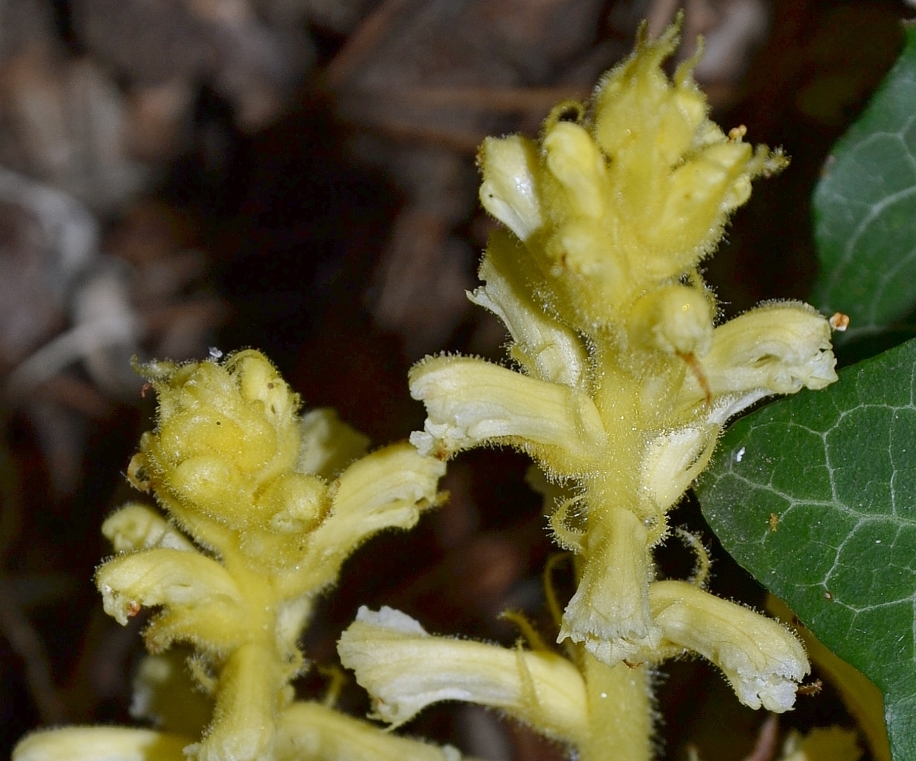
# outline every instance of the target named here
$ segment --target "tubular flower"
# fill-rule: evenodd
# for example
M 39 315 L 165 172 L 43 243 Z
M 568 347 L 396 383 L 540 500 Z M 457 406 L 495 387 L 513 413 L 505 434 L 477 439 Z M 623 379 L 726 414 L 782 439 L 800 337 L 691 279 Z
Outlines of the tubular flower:
M 99 567 L 96 580 L 107 613 L 124 625 L 144 607 L 159 608 L 144 632 L 148 648 L 156 654 L 178 640 L 193 645 L 192 674 L 211 699 L 213 719 L 196 745 L 181 730 L 180 735 L 100 728 L 42 733 L 24 741 L 16 753 L 16 761 L 28 761 L 83 737 L 87 756 L 129 757 L 173 757 L 176 744 L 201 761 L 237 761 L 279 758 L 298 742 L 295 730 L 312 712 L 299 710 L 294 721 L 285 718 L 294 707 L 291 681 L 306 665 L 297 641 L 310 616 L 315 596 L 336 580 L 343 560 L 365 539 L 384 528 L 412 528 L 422 511 L 438 503 L 437 482 L 445 470 L 442 461 L 421 456 L 406 441 L 365 454 L 367 440 L 324 409 L 299 416 L 299 400 L 263 355 L 250 349 L 217 361 L 177 365 L 160 361 L 143 367 L 159 397 L 157 430 L 144 435 L 127 473 L 136 487 L 153 492 L 167 516 L 137 503 L 128 504 L 104 522 L 103 531 L 118 553 Z M 440 757 L 417 743 L 422 758 Z
M 671 647 L 699 653 L 718 666 L 728 679 L 742 703 L 756 709 L 762 706 L 771 711 L 781 713 L 791 708 L 794 702 L 796 685 L 810 670 L 806 654 L 801 643 L 781 625 L 746 608 L 716 597 L 689 583 L 678 581 L 661 581 L 650 584 L 649 597 L 655 620 L 663 632 L 661 647 Z
M 573 664 L 555 653 L 507 649 L 482 643 L 439 637 L 428 634 L 417 621 L 398 611 L 385 607 L 375 613 L 362 606 L 354 623 L 343 633 L 338 648 L 343 664 L 355 671 L 359 682 L 375 697 L 375 716 L 397 726 L 409 720 L 430 704 L 445 700 L 462 700 L 501 709 L 552 737 L 569 742 L 580 741 L 587 731 L 587 701 L 583 679 Z
M 641 33 L 635 52 L 600 81 L 589 106 L 563 102 L 548 116 L 538 142 L 519 136 L 487 139 L 480 150 L 481 203 L 506 229 L 493 233 L 479 270 L 483 284 L 468 297 L 501 318 L 510 334 L 511 369 L 456 355 L 424 359 L 410 370 L 410 393 L 428 409 L 424 428 L 410 438 L 421 454 L 442 458 L 480 445 L 507 444 L 529 453 L 548 478 L 576 491 L 580 530 L 568 546 L 578 554 L 579 584 L 563 615 L 560 633 L 610 667 L 624 660 L 653 661 L 649 654 L 693 649 L 717 661 L 744 702 L 786 711 L 807 663 L 800 648 L 783 647 L 788 664 L 782 671 L 749 656 L 745 662 L 702 644 L 715 638 L 708 615 L 687 615 L 686 603 L 659 609 L 650 592 L 654 574 L 652 550 L 667 535 L 667 514 L 709 462 L 721 431 L 731 417 L 766 396 L 822 388 L 836 380 L 829 322 L 809 306 L 796 302 L 767 303 L 724 324 L 716 324 L 717 304 L 696 268 L 716 247 L 731 213 L 749 198 L 752 180 L 779 172 L 788 162 L 780 152 L 744 143 L 744 127 L 726 133 L 709 119 L 705 97 L 691 77 L 691 60 L 679 66 L 670 80 L 660 65 L 677 47 L 676 25 L 652 42 Z M 745 611 L 741 625 L 753 626 L 754 614 Z M 685 629 L 673 637 L 675 617 Z M 562 517 L 550 522 L 564 534 Z M 568 500 L 553 507 L 564 516 Z

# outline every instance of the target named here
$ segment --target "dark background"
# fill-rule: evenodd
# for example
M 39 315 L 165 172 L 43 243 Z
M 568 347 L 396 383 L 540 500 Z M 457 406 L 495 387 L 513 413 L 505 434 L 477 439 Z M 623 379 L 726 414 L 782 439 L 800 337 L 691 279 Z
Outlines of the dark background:
M 309 406 L 331 406 L 380 445 L 422 426 L 423 410 L 407 393 L 406 370 L 421 355 L 446 350 L 498 358 L 505 338 L 500 326 L 463 298 L 491 224 L 476 205 L 474 150 L 486 134 L 533 133 L 551 104 L 573 94 L 586 98 L 597 76 L 629 51 L 639 18 L 663 26 L 679 4 L 686 8 L 686 39 L 704 33 L 713 63 L 698 73 L 723 128 L 745 123 L 749 141 L 783 146 L 793 162 L 779 178 L 759 182 L 705 271 L 729 316 L 767 298 L 804 298 L 815 274 L 809 199 L 831 145 L 862 107 L 900 49 L 905 3 L 796 0 L 605 2 L 577 0 L 457 0 L 249 1 L 248 15 L 231 23 L 201 16 L 184 2 L 17 0 L 0 16 L 0 165 L 80 200 L 97 226 L 100 242 L 77 277 L 65 275 L 65 255 L 40 231 L 40 212 L 0 193 L 0 356 L 4 382 L 0 538 L 0 755 L 39 724 L 129 722 L 130 679 L 142 651 L 138 622 L 124 630 L 103 615 L 91 578 L 108 549 L 98 532 L 102 519 L 131 495 L 122 474 L 141 431 L 150 427 L 154 402 L 126 370 L 129 355 L 187 358 L 252 346 L 268 353 Z M 429 630 L 513 643 L 518 632 L 496 617 L 507 606 L 522 609 L 553 640 L 552 625 L 542 612 L 541 570 L 550 550 L 538 500 L 524 484 L 525 459 L 511 452 L 489 450 L 460 456 L 444 481 L 452 501 L 409 534 L 379 536 L 348 561 L 343 577 L 303 640 L 315 664 L 334 664 L 336 638 L 360 605 L 389 604 L 418 617 Z M 666 667 L 658 700 L 667 757 L 683 759 L 691 742 L 708 761 L 749 755 L 764 716 L 741 708 L 714 670 L 695 661 Z M 80 324 L 79 305 L 99 272 L 115 273 L 126 312 L 140 325 L 131 339 L 76 356 L 19 391 L 10 380 L 21 363 Z M 491 759 L 561 759 L 562 751 L 480 710 L 445 705 L 429 711 L 406 729 Z M 851 722 L 827 687 L 780 721 L 782 730 Z M 715 591 L 759 605 L 763 592 L 716 547 Z M 689 574 L 690 555 L 675 546 L 660 554 L 664 573 Z M 673 517 L 715 542 L 689 498 Z M 314 669 L 299 685 L 303 696 L 321 696 L 327 681 Z M 367 709 L 363 694 L 350 683 L 340 703 L 357 714 Z

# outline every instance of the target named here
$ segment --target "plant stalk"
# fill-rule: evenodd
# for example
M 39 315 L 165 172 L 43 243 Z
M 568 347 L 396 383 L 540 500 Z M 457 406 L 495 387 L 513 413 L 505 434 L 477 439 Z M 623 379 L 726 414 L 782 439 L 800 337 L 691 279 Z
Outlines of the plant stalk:
M 622 663 L 609 667 L 581 648 L 582 667 L 587 688 L 590 730 L 587 739 L 579 747 L 579 761 L 650 761 L 653 755 L 653 710 L 649 670 L 644 664 L 632 667 Z

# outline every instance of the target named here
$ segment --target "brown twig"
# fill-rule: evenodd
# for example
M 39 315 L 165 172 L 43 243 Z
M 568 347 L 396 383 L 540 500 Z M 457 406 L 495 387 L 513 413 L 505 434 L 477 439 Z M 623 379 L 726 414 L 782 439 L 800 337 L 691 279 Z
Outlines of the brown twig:
M 14 651 L 23 659 L 28 687 L 44 724 L 54 725 L 63 723 L 66 719 L 65 707 L 53 683 L 49 661 L 46 651 L 37 633 L 21 610 L 11 583 L 6 576 L 0 576 L 0 632 L 7 640 Z
M 398 16 L 405 12 L 419 0 L 385 0 L 373 13 L 368 16 L 326 68 L 326 83 L 332 90 L 341 88 L 362 65 L 372 52 L 379 40 L 383 38 Z
M 358 102 L 364 99 L 369 102 L 403 103 L 411 106 L 441 109 L 457 109 L 511 114 L 534 112 L 545 112 L 558 103 L 567 99 L 581 99 L 588 96 L 588 92 L 580 87 L 569 85 L 554 87 L 533 88 L 465 87 L 415 87 L 384 89 L 355 89 L 346 93 L 346 102 Z
M 44 724 L 60 724 L 66 719 L 64 704 L 54 685 L 47 653 L 37 633 L 23 613 L 12 584 L 6 575 L 0 571 L 0 633 L 24 662 L 27 684 Z M 0 454 L 0 490 L 3 502 L 0 508 L 0 569 L 6 563 L 6 556 L 19 533 L 21 520 L 21 503 L 16 481 L 16 472 L 5 448 Z
M 778 719 L 776 714 L 771 714 L 762 725 L 755 745 L 750 755 L 746 757 L 743 761 L 771 761 L 775 756 L 777 750 L 778 730 L 779 732 Z
M 381 134 L 397 142 L 412 144 L 432 144 L 464 155 L 475 155 L 486 134 L 485 130 L 463 130 L 429 126 L 390 117 L 366 121 L 362 126 L 376 133 Z

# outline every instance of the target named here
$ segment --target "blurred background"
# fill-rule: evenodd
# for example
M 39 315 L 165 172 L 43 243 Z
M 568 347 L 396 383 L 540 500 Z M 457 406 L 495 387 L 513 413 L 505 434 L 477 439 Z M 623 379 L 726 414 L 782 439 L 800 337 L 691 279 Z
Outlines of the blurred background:
M 252 346 L 266 351 L 310 406 L 331 406 L 378 445 L 407 436 L 425 416 L 407 392 L 406 369 L 427 352 L 462 351 L 498 359 L 506 337 L 501 325 L 464 298 L 491 225 L 476 202 L 475 150 L 486 134 L 534 133 L 551 105 L 567 97 L 587 97 L 599 75 L 630 51 L 639 20 L 655 35 L 684 9 L 683 60 L 704 36 L 707 53 L 695 71 L 723 128 L 745 124 L 749 141 L 784 146 L 793 163 L 780 177 L 759 183 L 706 272 L 729 315 L 774 297 L 804 298 L 815 271 L 808 199 L 831 147 L 894 61 L 902 43 L 901 20 L 914 14 L 903 1 L 751 0 L 6 0 L 0 4 L 0 739 L 0 757 L 31 727 L 68 722 L 129 722 L 131 683 L 142 650 L 139 619 L 123 629 L 103 614 L 92 580 L 93 569 L 109 551 L 98 530 L 104 517 L 131 495 L 122 473 L 155 406 L 128 364 L 132 356 L 185 359 Z M 526 460 L 511 452 L 490 450 L 457 457 L 444 483 L 452 499 L 410 534 L 381 536 L 354 555 L 303 644 L 318 667 L 336 663 L 335 640 L 361 604 L 401 607 L 433 631 L 513 643 L 518 631 L 497 616 L 504 608 L 522 609 L 551 641 L 556 632 L 543 611 L 542 567 L 551 551 L 538 499 L 524 483 Z M 659 680 L 666 758 L 686 759 L 693 746 L 706 761 L 772 758 L 775 745 L 761 729 L 765 716 L 740 708 L 721 678 L 701 662 L 674 663 Z M 406 728 L 493 761 L 563 758 L 562 750 L 478 708 L 450 704 L 430 710 Z M 828 687 L 780 720 L 780 730 L 851 722 Z M 713 588 L 728 597 L 760 604 L 762 591 L 718 551 Z M 691 558 L 673 546 L 660 556 L 663 573 L 689 574 Z M 687 500 L 674 516 L 714 544 L 695 505 Z M 302 696 L 321 697 L 328 684 L 317 667 L 299 685 Z M 346 711 L 365 713 L 367 700 L 352 682 L 339 699 Z M 561 597 L 572 583 L 562 563 L 554 579 Z

